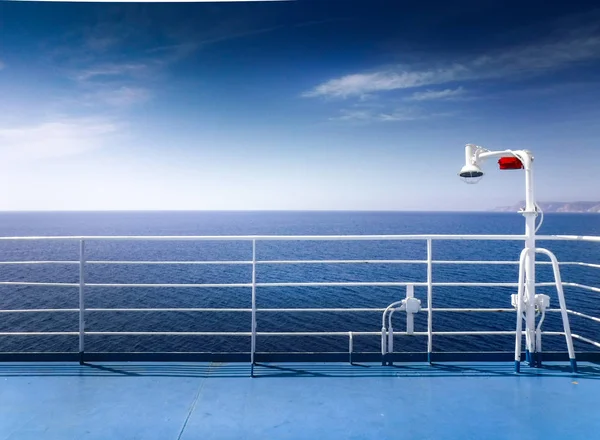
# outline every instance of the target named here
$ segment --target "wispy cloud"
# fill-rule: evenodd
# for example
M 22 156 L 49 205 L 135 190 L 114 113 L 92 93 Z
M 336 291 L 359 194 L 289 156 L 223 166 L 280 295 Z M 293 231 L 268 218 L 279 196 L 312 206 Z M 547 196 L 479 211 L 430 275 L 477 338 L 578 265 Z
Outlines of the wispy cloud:
M 429 85 L 506 77 L 520 77 L 537 74 L 541 74 L 575 64 L 600 59 L 600 36 L 597 32 L 597 26 L 567 32 L 561 37 L 551 41 L 539 42 L 484 54 L 468 59 L 451 61 L 443 65 L 426 68 L 409 66 L 402 66 L 369 72 L 354 73 L 325 81 L 302 95 L 305 97 L 333 97 L 338 98 L 359 97 L 365 94 L 403 89 L 410 89 Z
M 6 128 L 0 127 L 0 154 L 4 160 L 34 160 L 44 158 L 68 156 L 80 154 L 104 146 L 109 136 L 117 133 L 119 127 L 113 122 L 97 118 L 57 118 L 37 124 Z
M 342 109 L 339 116 L 330 118 L 330 120 L 335 121 L 368 121 L 372 119 L 373 115 L 372 111 L 366 110 L 354 110 Z
M 402 108 L 396 108 L 380 109 L 374 108 L 341 109 L 339 116 L 330 118 L 331 121 L 342 121 L 360 123 L 391 122 L 396 122 L 422 120 L 428 119 L 436 117 L 446 116 L 449 114 L 435 113 L 429 113 L 417 108 L 410 107 Z
M 122 108 L 128 107 L 146 102 L 152 97 L 150 90 L 141 87 L 123 86 L 115 88 L 99 88 L 94 92 L 85 94 L 81 100 L 85 105 L 90 106 L 105 105 Z
M 97 78 L 115 78 L 134 75 L 142 73 L 148 70 L 148 64 L 141 62 L 136 63 L 106 63 L 93 66 L 82 69 L 74 73 L 71 77 L 80 82 L 93 80 Z
M 460 65 L 455 65 L 447 68 L 425 71 L 413 71 L 405 70 L 397 72 L 393 71 L 384 71 L 378 72 L 353 74 L 330 80 L 317 86 L 313 89 L 308 91 L 303 94 L 304 97 L 312 97 L 325 96 L 346 98 L 352 96 L 361 96 L 376 92 L 413 88 L 436 83 L 451 81 L 463 74 L 466 68 Z
M 455 89 L 433 90 L 428 90 L 420 92 L 416 92 L 407 98 L 407 100 L 414 101 L 440 100 L 451 99 L 461 95 L 464 93 L 464 89 L 461 87 Z

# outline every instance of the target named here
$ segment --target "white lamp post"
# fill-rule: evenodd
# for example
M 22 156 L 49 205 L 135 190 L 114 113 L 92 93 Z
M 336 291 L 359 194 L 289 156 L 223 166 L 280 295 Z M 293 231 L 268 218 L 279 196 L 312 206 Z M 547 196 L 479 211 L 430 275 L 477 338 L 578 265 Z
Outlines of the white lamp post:
M 525 180 L 526 202 L 525 209 L 521 211 L 525 218 L 525 247 L 528 251 L 525 261 L 525 293 L 524 298 L 526 329 L 526 356 L 530 365 L 535 364 L 536 343 L 535 330 L 535 241 L 537 208 L 534 197 L 534 187 L 532 167 L 534 158 L 530 151 L 524 150 L 513 150 L 491 151 L 479 146 L 467 144 L 465 148 L 465 163 L 458 175 L 468 183 L 476 183 L 483 177 L 484 173 L 480 167 L 485 160 L 494 157 L 509 158 L 504 165 L 500 162 L 501 169 L 525 169 Z
M 465 150 L 465 163 L 458 175 L 469 183 L 477 183 L 484 175 L 481 165 L 487 158 L 500 157 L 498 162 L 501 169 L 525 169 L 526 208 L 521 211 L 526 220 L 525 231 L 525 247 L 521 253 L 519 265 L 519 273 L 518 294 L 512 296 L 512 301 L 517 310 L 517 325 L 515 335 L 515 371 L 519 373 L 521 352 L 523 311 L 525 316 L 526 330 L 526 358 L 531 366 L 541 366 L 541 348 L 542 336 L 541 327 L 550 299 L 547 295 L 535 295 L 535 253 L 542 253 L 550 258 L 553 269 L 565 337 L 570 361 L 573 371 L 577 371 L 574 349 L 558 261 L 555 255 L 547 249 L 535 248 L 535 235 L 543 220 L 543 215 L 536 229 L 536 217 L 539 210 L 534 200 L 534 187 L 532 167 L 534 158 L 530 151 L 524 150 L 513 150 L 491 151 L 479 146 L 467 144 Z M 536 329 L 536 308 L 542 316 Z

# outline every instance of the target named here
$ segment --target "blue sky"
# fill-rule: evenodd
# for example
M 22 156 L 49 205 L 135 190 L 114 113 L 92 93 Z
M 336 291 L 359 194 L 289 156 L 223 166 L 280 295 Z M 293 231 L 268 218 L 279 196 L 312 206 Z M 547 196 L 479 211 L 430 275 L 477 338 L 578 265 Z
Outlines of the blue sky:
M 498 171 L 492 162 L 486 165 L 487 176 L 476 186 L 464 184 L 456 177 L 464 158 L 464 143 L 475 143 L 491 149 L 524 148 L 534 151 L 538 200 L 600 200 L 600 105 L 600 9 L 576 1 L 555 5 L 539 2 L 421 2 L 301 0 L 295 2 L 163 4 L 118 4 L 7 2 L 0 3 L 0 157 L 2 162 L 0 202 L 1 210 L 219 209 L 480 210 L 523 200 L 523 174 L 518 171 Z

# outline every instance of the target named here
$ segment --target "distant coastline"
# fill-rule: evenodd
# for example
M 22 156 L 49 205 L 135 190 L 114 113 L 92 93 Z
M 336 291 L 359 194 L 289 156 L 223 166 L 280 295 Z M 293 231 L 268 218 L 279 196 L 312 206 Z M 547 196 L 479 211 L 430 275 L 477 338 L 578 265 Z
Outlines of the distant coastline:
M 538 204 L 545 213 L 600 213 L 600 201 L 584 202 L 538 202 Z M 525 206 L 525 202 L 522 201 L 517 204 L 509 206 L 497 207 L 491 210 L 494 212 L 513 212 L 518 211 Z

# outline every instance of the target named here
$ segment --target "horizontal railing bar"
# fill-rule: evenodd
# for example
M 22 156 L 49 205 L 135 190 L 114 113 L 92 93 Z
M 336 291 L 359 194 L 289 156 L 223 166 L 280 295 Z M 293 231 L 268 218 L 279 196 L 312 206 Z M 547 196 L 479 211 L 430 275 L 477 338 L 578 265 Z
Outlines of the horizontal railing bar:
M 600 348 L 600 343 L 590 339 L 577 334 L 572 334 L 571 336 L 574 338 L 585 342 Z
M 234 288 L 243 287 L 251 287 L 252 283 L 230 283 L 226 284 L 218 283 L 198 283 L 200 284 L 189 283 L 179 284 L 175 283 L 171 284 L 151 283 L 85 283 L 85 287 L 112 287 L 116 288 L 125 287 L 162 288 L 166 287 L 175 288 L 221 288 L 230 287 Z
M 200 260 L 194 261 L 180 260 L 182 261 L 172 260 L 159 261 L 153 260 L 125 260 L 121 261 L 113 260 L 88 260 L 85 264 L 98 265 L 251 265 L 253 261 L 237 260 Z M 262 260 L 264 261 L 257 260 L 256 264 L 270 265 L 283 264 L 426 264 L 427 260 L 406 259 L 402 260 L 394 259 L 376 259 L 372 260 Z M 433 260 L 432 264 L 455 265 L 518 265 L 519 261 L 497 260 Z M 0 265 L 49 265 L 53 264 L 62 265 L 78 265 L 80 261 L 59 260 L 55 261 L 35 260 L 29 260 L 27 261 L 0 261 Z M 600 268 L 600 264 L 587 263 L 581 262 L 559 262 L 560 265 L 576 265 L 594 268 Z M 543 265 L 551 265 L 553 262 L 545 261 L 536 261 L 536 264 Z
M 86 308 L 85 311 L 90 312 L 228 312 L 232 313 L 245 312 L 251 312 L 252 308 Z M 257 312 L 275 313 L 318 312 L 344 313 L 347 312 L 354 313 L 383 312 L 387 308 L 258 308 Z M 468 313 L 491 312 L 515 312 L 515 308 L 433 308 L 432 311 L 442 313 L 449 312 Z M 0 309 L 0 313 L 36 313 L 71 312 L 78 312 L 80 309 L 65 309 Z M 560 309 L 547 309 L 546 312 L 560 312 Z M 427 312 L 429 308 L 422 308 L 421 312 Z M 600 321 L 598 318 L 588 317 L 592 319 Z M 569 313 L 577 314 L 579 313 L 570 311 Z M 588 315 L 578 314 L 584 316 Z
M 256 287 L 356 287 L 365 286 L 388 287 L 401 287 L 409 285 L 418 286 L 427 286 L 426 282 L 276 282 L 274 283 L 256 283 Z M 252 283 L 170 283 L 85 283 L 85 287 L 110 287 L 121 288 L 125 287 L 162 288 L 229 288 L 252 287 Z M 473 282 L 435 282 L 431 285 L 441 287 L 518 287 L 518 283 L 511 282 L 507 283 Z M 0 285 L 31 286 L 48 286 L 79 287 L 78 283 L 29 282 L 28 282 L 0 281 Z M 564 282 L 561 285 L 581 288 L 596 292 L 600 292 L 600 288 L 592 287 L 576 283 Z M 536 283 L 536 286 L 541 287 L 555 286 L 555 282 L 545 282 L 541 283 Z
M 581 262 L 559 262 L 559 265 L 577 265 L 587 267 L 596 268 L 600 268 L 600 264 L 587 263 Z M 547 264 L 552 264 L 552 262 L 542 262 L 540 263 Z
M 251 332 L 85 332 L 86 335 L 187 335 L 210 336 L 251 336 Z M 347 337 L 349 332 L 343 331 L 341 332 L 257 332 L 257 336 L 340 336 Z M 443 331 L 433 332 L 434 335 L 445 336 L 493 335 L 514 335 L 516 331 Z M 352 334 L 362 336 L 380 336 L 382 331 L 362 332 L 357 332 L 353 331 Z M 409 334 L 406 332 L 394 332 L 394 335 L 408 335 L 427 336 L 428 332 L 416 332 Z M 542 334 L 557 335 L 564 335 L 564 333 L 558 332 L 542 332 Z
M 279 283 L 257 283 L 256 287 L 316 287 L 321 286 L 325 287 L 348 286 L 361 286 L 400 287 L 409 285 L 418 286 L 427 286 L 427 282 L 283 282 Z M 518 283 L 491 283 L 451 282 L 433 282 L 432 286 L 457 286 L 468 287 L 472 286 L 483 287 L 518 287 Z
M 586 236 L 564 235 L 536 235 L 535 238 L 537 240 L 565 241 L 583 241 L 596 242 L 600 242 L 600 236 Z
M 87 335 L 119 336 L 181 336 L 250 336 L 252 332 L 159 332 L 161 331 L 153 332 L 137 332 L 133 331 L 115 332 L 87 331 L 84 333 Z
M 250 336 L 252 332 L 85 332 L 86 335 L 129 335 L 133 336 L 156 335 L 181 335 L 204 336 Z M 257 336 L 348 336 L 348 331 L 341 332 L 257 332 Z M 458 331 L 454 332 L 450 331 L 446 332 L 432 332 L 436 335 L 515 335 L 515 331 Z M 353 335 L 381 335 L 381 331 L 365 332 L 356 332 L 352 331 Z M 428 332 L 414 332 L 413 335 L 426 336 Z M 394 332 L 395 335 L 407 335 L 407 332 Z
M 91 260 L 86 262 L 86 264 L 101 265 L 158 265 L 162 264 L 169 265 L 251 265 L 253 261 L 235 260 L 225 260 L 203 261 L 202 260 L 196 261 L 179 261 L 175 260 L 167 261 L 139 261 L 133 260 L 123 261 L 101 260 Z
M 432 311 L 435 312 L 471 312 L 475 313 L 484 312 L 488 312 L 492 313 L 497 312 L 512 312 L 512 313 L 516 312 L 516 308 L 433 308 Z M 560 309 L 546 309 L 546 312 L 560 312 Z M 421 311 L 428 311 L 428 308 L 422 308 Z
M 471 264 L 476 265 L 480 264 L 501 265 L 518 265 L 520 261 L 515 261 L 501 260 L 497 261 L 493 260 L 432 260 L 432 264 L 445 264 L 449 265 L 454 264 Z M 535 262 L 539 264 L 544 262 Z
M 12 309 L 3 310 L 5 309 L 0 309 L 0 313 L 43 313 L 66 312 L 79 312 L 79 309 L 69 309 L 65 308 L 63 309 Z
M 349 332 L 345 331 L 346 332 L 256 332 L 260 336 L 343 336 L 347 337 Z M 450 331 L 446 332 L 442 331 L 434 331 L 433 334 L 442 336 L 459 335 L 457 336 L 466 335 L 514 335 L 516 331 L 458 331 L 454 332 Z M 365 336 L 374 336 L 381 335 L 381 331 L 362 332 L 358 331 L 352 331 L 352 335 Z M 414 332 L 410 334 L 406 332 L 393 332 L 394 335 L 427 336 L 429 332 Z
M 34 260 L 30 260 L 28 261 L 0 261 L 1 266 L 2 265 L 34 265 L 38 264 L 42 265 L 51 264 L 69 264 L 78 265 L 80 261 L 54 261 Z
M 86 312 L 233 312 L 249 312 L 252 310 L 248 308 L 181 308 L 86 308 Z
M 518 241 L 527 239 L 525 235 L 516 235 L 466 234 L 414 234 L 410 235 L 290 235 L 252 235 L 230 236 L 221 235 L 213 236 L 6 236 L 0 237 L 0 241 L 78 241 L 82 240 L 91 241 L 105 241 L 109 240 L 116 241 L 136 241 L 140 240 L 157 241 L 250 241 L 254 240 L 271 241 L 281 240 L 286 241 L 325 241 L 348 240 L 356 241 L 363 240 L 430 240 L 487 240 L 494 241 L 513 240 Z M 553 235 L 536 235 L 535 240 L 566 241 L 579 241 L 600 242 L 599 236 Z
M 138 331 L 113 332 L 93 331 L 86 331 L 85 335 L 106 336 L 213 336 L 251 336 L 251 332 L 168 332 L 154 331 L 150 332 Z M 342 332 L 256 332 L 260 336 L 339 336 L 348 337 L 348 332 L 344 331 Z M 482 335 L 514 335 L 516 331 L 434 331 L 433 334 L 440 336 L 459 336 Z M 80 334 L 77 332 L 0 332 L 0 336 L 55 336 L 59 335 L 74 336 Z M 429 332 L 415 332 L 411 333 L 403 332 L 393 332 L 394 335 L 405 336 L 427 336 Z M 352 334 L 356 336 L 380 336 L 382 331 L 362 332 L 357 332 L 353 331 Z M 564 332 L 542 332 L 542 334 L 551 335 L 564 335 Z M 581 336 L 572 336 L 583 340 L 587 340 Z M 595 344 L 592 340 L 587 341 Z
M 479 287 L 518 287 L 518 283 L 514 283 L 512 282 L 508 283 L 492 282 L 483 283 L 473 282 L 433 282 L 432 285 L 435 286 L 439 286 L 448 287 L 453 286 L 468 287 L 472 286 Z
M 146 308 L 91 308 L 85 310 L 92 312 L 150 312 L 154 311 L 167 312 L 251 312 L 252 308 L 158 308 L 154 309 Z M 295 312 L 376 312 L 383 312 L 386 308 L 263 308 L 265 309 L 256 308 L 257 312 L 280 312 L 284 313 Z
M 501 260 L 497 261 L 489 260 L 432 260 L 433 264 L 462 264 L 485 265 L 487 264 L 492 265 L 518 265 L 520 261 Z M 576 265 L 595 268 L 600 268 L 600 264 L 596 264 L 580 262 L 559 262 L 559 265 Z M 553 263 L 550 261 L 536 261 L 536 265 L 550 265 Z
M 271 283 L 256 283 L 256 287 L 335 287 L 368 286 L 391 287 L 404 287 L 408 285 L 423 286 L 427 285 L 427 283 L 421 282 L 275 282 Z
M 349 260 L 261 260 L 257 260 L 255 264 L 327 264 L 426 264 L 427 260 L 417 260 L 413 259 L 401 260 L 392 259 L 386 260 L 381 259 L 367 260 L 354 260 Z
M 0 285 L 4 285 L 27 286 L 44 286 L 49 287 L 54 286 L 73 287 L 77 287 L 80 285 L 77 283 L 64 283 L 42 282 L 22 282 L 4 281 L 0 281 Z
M 223 235 L 211 236 L 11 236 L 0 237 L 0 241 L 78 241 L 82 240 L 91 241 L 137 241 L 141 240 L 154 241 L 250 241 L 254 240 L 261 241 L 343 241 L 379 240 L 383 241 L 420 240 L 485 240 L 496 241 L 513 240 L 518 241 L 527 239 L 525 235 L 458 234 L 415 234 L 411 235 L 252 235 L 230 236 Z M 585 237 L 576 237 L 575 239 L 581 240 Z M 559 239 L 564 240 L 561 235 Z
M 593 287 L 577 283 L 565 282 L 562 283 L 563 286 L 568 286 L 580 288 L 582 289 L 600 293 L 600 288 Z M 549 284 L 554 285 L 554 282 Z
M 436 331 L 432 334 L 442 336 L 449 336 L 470 335 L 514 335 L 516 331 Z M 427 335 L 427 332 L 419 332 L 423 335 Z
M 72 336 L 79 335 L 79 332 L 0 332 L 0 336 Z
M 568 313 L 572 315 L 577 316 L 591 320 L 596 322 L 600 322 L 600 318 L 599 318 L 589 315 L 579 312 L 571 310 L 567 310 Z

